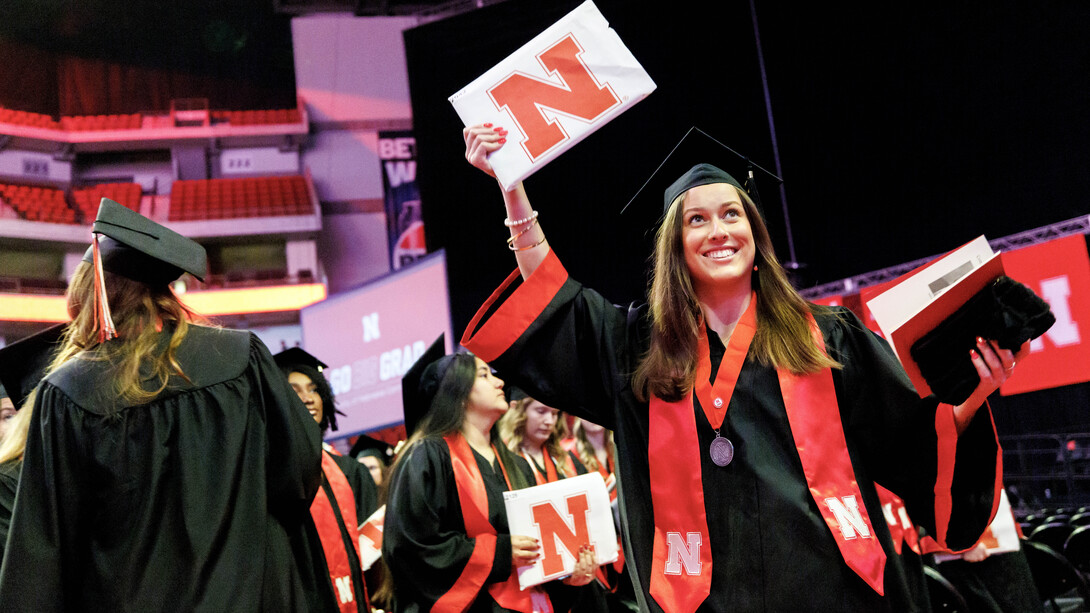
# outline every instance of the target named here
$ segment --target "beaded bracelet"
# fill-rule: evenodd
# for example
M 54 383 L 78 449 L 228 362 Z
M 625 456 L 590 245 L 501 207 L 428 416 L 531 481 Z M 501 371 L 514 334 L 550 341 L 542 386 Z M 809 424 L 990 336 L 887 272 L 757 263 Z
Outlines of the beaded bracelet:
M 510 228 L 518 226 L 528 222 L 536 220 L 538 216 L 538 212 L 535 210 L 533 210 L 531 215 L 523 219 L 513 221 L 509 218 L 505 218 L 504 223 L 505 226 Z
M 532 223 L 524 229 L 518 232 L 507 239 L 508 245 L 512 245 L 514 242 L 516 240 L 538 225 L 536 216 L 532 218 Z

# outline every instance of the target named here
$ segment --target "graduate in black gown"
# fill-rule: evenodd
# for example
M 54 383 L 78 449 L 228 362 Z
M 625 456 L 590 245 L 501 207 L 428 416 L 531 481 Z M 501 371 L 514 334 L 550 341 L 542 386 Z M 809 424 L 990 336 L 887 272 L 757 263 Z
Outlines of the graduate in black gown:
M 1017 356 L 981 339 L 969 356 L 982 381 L 965 404 L 954 406 L 919 398 L 887 344 L 865 328 L 849 310 L 807 304 L 790 285 L 776 257 L 760 212 L 738 180 L 710 163 L 703 133 L 693 132 L 650 181 L 661 189 L 664 215 L 657 238 L 648 306 L 619 307 L 570 278 L 546 240 L 521 183 L 503 194 L 518 268 L 484 305 L 467 329 L 461 343 L 536 398 L 615 431 L 626 562 L 642 608 L 654 611 L 915 611 L 930 607 L 914 595 L 893 547 L 873 485 L 878 481 L 904 499 L 911 516 L 950 549 L 968 547 L 978 538 L 996 510 L 999 454 L 986 397 L 1008 377 Z M 505 130 L 473 125 L 464 130 L 467 161 L 491 175 L 488 155 L 505 145 Z
M 174 295 L 169 285 L 185 271 L 201 278 L 207 265 L 203 247 L 106 198 L 95 221 L 92 247 L 76 270 L 68 290 L 70 322 L 50 372 L 37 387 L 7 552 L 0 574 L 0 609 L 7 613 L 65 611 L 107 612 L 186 611 L 308 611 L 307 588 L 297 570 L 292 545 L 320 482 L 320 431 L 282 375 L 264 344 L 252 333 L 195 325 L 195 317 Z
M 377 489 L 367 470 L 352 458 L 341 454 L 330 445 L 323 443 L 322 484 L 310 508 L 310 520 L 305 523 L 309 553 L 317 582 L 325 585 L 322 610 L 369 613 L 371 607 L 360 560 L 358 527 L 378 508 Z M 293 347 L 273 356 L 289 383 L 324 434 L 330 429 L 337 431 L 335 399 L 328 381 L 321 371 L 328 366 L 301 348 Z
M 59 324 L 10 344 L 0 350 L 0 408 L 0 465 L 0 562 L 2 562 L 5 545 L 11 522 L 31 416 L 33 399 L 28 398 L 45 374 L 58 346 L 65 324 Z
M 482 360 L 466 353 L 443 356 L 442 338 L 408 371 L 403 380 L 406 428 L 413 433 L 398 456 L 391 475 L 382 550 L 395 593 L 396 611 L 566 611 L 577 590 L 593 580 L 594 556 L 590 550 L 581 551 L 574 572 L 564 583 L 550 582 L 543 588 L 520 590 L 515 566 L 532 562 L 540 553 L 540 544 L 533 537 L 509 534 L 502 492 L 534 485 L 534 477 L 526 462 L 505 448 L 492 426 L 508 409 L 502 383 Z

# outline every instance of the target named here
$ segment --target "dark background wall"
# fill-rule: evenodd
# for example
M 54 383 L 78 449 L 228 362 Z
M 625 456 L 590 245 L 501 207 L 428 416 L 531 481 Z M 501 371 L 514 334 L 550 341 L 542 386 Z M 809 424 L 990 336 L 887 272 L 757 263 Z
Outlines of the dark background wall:
M 999 237 L 1083 215 L 1089 211 L 1090 78 L 1090 5 L 1079 2 L 1021 2 L 1006 0 L 959 3 L 790 3 L 756 1 L 796 257 L 805 266 L 802 285 L 826 282 L 944 252 L 980 234 Z M 574 276 L 619 303 L 642 298 L 648 249 L 644 233 L 658 211 L 618 218 L 617 213 L 688 127 L 696 125 L 770 169 L 774 164 L 749 3 L 735 0 L 708 5 L 692 1 L 653 3 L 599 0 L 598 7 L 659 87 L 645 100 L 530 178 L 526 184 L 549 240 Z M 512 1 L 406 31 L 405 37 L 420 165 L 419 176 L 430 248 L 448 249 L 455 329 L 462 328 L 478 305 L 515 264 L 505 249 L 502 204 L 495 183 L 464 163 L 459 120 L 446 99 L 579 3 Z M 790 259 L 779 191 L 767 180 L 760 188 L 781 259 Z

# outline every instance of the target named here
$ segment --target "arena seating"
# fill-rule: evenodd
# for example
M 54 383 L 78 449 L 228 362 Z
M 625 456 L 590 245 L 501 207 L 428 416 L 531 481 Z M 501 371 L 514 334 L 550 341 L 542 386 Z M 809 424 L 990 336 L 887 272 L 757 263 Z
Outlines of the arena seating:
M 258 125 L 293 124 L 301 122 L 301 114 L 297 108 L 292 109 L 226 110 L 212 111 L 213 120 L 217 122 L 226 122 L 235 126 Z
M 142 189 L 139 183 L 107 183 L 72 189 L 72 199 L 77 209 L 86 223 L 91 223 L 97 213 L 102 198 L 106 197 L 135 211 L 140 212 Z
M 64 192 L 60 189 L 24 185 L 0 184 L 0 199 L 9 206 L 22 218 L 31 221 L 39 221 L 69 224 L 79 223 L 76 213 L 66 202 Z
M 299 175 L 229 179 L 181 180 L 173 182 L 168 220 L 173 221 L 188 221 L 204 219 L 217 219 L 295 215 L 305 215 L 313 213 L 313 207 L 304 177 Z
M 57 130 L 61 129 L 60 124 L 49 115 L 5 108 L 0 108 L 0 123 L 7 123 L 25 126 Z
M 142 114 L 132 114 L 102 115 L 76 116 L 62 116 L 60 120 L 60 129 L 70 131 L 116 130 L 125 129 L 138 129 L 142 127 Z

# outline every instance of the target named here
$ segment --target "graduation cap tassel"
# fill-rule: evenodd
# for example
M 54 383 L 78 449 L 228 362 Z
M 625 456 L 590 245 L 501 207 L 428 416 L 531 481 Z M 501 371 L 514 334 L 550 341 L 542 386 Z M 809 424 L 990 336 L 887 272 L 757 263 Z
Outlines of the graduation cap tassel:
M 95 321 L 98 332 L 99 342 L 102 343 L 117 337 L 116 329 L 113 322 L 108 303 L 99 244 L 99 233 L 94 233 L 92 242 L 93 250 L 94 282 L 95 310 Z

